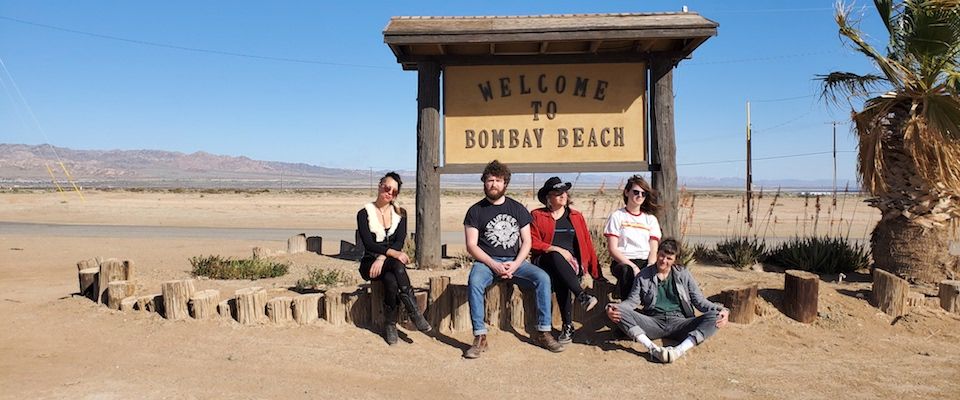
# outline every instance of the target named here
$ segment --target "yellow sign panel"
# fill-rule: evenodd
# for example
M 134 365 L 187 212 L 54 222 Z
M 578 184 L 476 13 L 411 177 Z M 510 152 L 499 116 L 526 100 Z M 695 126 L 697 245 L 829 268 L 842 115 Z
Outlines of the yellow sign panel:
M 641 63 L 612 64 L 524 65 L 486 66 L 449 66 L 444 69 L 444 151 L 446 165 L 469 164 L 484 164 L 496 158 L 505 163 L 545 164 L 568 163 L 616 163 L 645 161 L 644 121 L 645 65 Z

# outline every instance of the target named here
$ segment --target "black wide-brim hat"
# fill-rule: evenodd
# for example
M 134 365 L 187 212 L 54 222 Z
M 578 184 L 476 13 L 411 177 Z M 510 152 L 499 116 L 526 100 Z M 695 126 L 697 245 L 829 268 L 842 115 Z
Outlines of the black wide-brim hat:
M 554 176 L 550 178 L 544 183 L 543 187 L 538 190 L 537 197 L 542 204 L 547 205 L 546 197 L 550 192 L 555 191 L 563 191 L 565 192 L 570 190 L 573 185 L 569 182 L 564 183 L 559 177 Z

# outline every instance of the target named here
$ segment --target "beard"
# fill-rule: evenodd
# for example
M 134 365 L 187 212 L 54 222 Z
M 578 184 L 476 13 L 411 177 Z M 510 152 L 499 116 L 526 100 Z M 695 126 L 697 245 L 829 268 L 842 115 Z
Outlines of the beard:
M 493 188 L 487 189 L 489 188 L 484 188 L 484 193 L 488 200 L 493 201 L 497 201 L 502 198 L 505 194 L 506 188 L 500 190 Z

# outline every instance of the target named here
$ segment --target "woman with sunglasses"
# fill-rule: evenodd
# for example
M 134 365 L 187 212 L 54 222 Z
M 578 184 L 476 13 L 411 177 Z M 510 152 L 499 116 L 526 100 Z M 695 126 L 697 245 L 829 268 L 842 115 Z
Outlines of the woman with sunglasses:
M 634 175 L 628 179 L 623 191 L 624 207 L 613 212 L 606 223 L 604 235 L 607 239 L 607 248 L 612 258 L 611 272 L 617 279 L 617 289 L 620 299 L 626 299 L 630 295 L 634 279 L 641 269 L 655 262 L 661 233 L 660 225 L 654 214 L 658 209 L 656 193 L 640 175 Z
M 419 331 L 428 333 L 432 328 L 419 311 L 405 266 L 411 259 L 402 251 L 407 233 L 406 211 L 394 203 L 403 182 L 397 172 L 389 172 L 380 179 L 376 201 L 366 204 L 357 214 L 357 223 L 359 236 L 364 246 L 364 254 L 360 261 L 359 271 L 364 280 L 382 282 L 384 286 L 385 341 L 392 346 L 398 342 L 397 322 L 399 303 L 403 304 Z
M 531 251 L 534 263 L 550 275 L 553 290 L 556 295 L 562 321 L 562 326 L 558 342 L 565 344 L 572 343 L 574 328 L 572 322 L 571 293 L 583 308 L 588 311 L 595 307 L 598 301 L 596 297 L 586 293 L 581 286 L 580 277 L 587 271 L 594 279 L 599 277 L 598 262 L 590 234 L 584 217 L 580 212 L 570 207 L 569 190 L 572 186 L 569 182 L 563 183 L 559 177 L 550 177 L 537 194 L 538 199 L 545 207 L 531 211 L 532 221 L 530 230 L 532 240 Z

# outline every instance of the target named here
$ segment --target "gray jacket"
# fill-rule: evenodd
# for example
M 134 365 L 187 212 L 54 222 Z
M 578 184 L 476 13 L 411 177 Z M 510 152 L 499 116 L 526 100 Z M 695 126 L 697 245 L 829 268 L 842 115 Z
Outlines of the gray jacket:
M 725 307 L 721 304 L 711 302 L 704 297 L 696 281 L 688 269 L 681 266 L 673 265 L 672 270 L 676 287 L 681 303 L 683 314 L 687 317 L 694 317 L 694 307 L 704 313 L 711 310 L 720 312 Z M 660 280 L 657 276 L 657 268 L 655 264 L 642 269 L 635 279 L 632 291 L 628 298 L 622 302 L 621 307 L 629 307 L 629 309 L 645 309 L 650 308 L 656 303 L 657 289 Z

